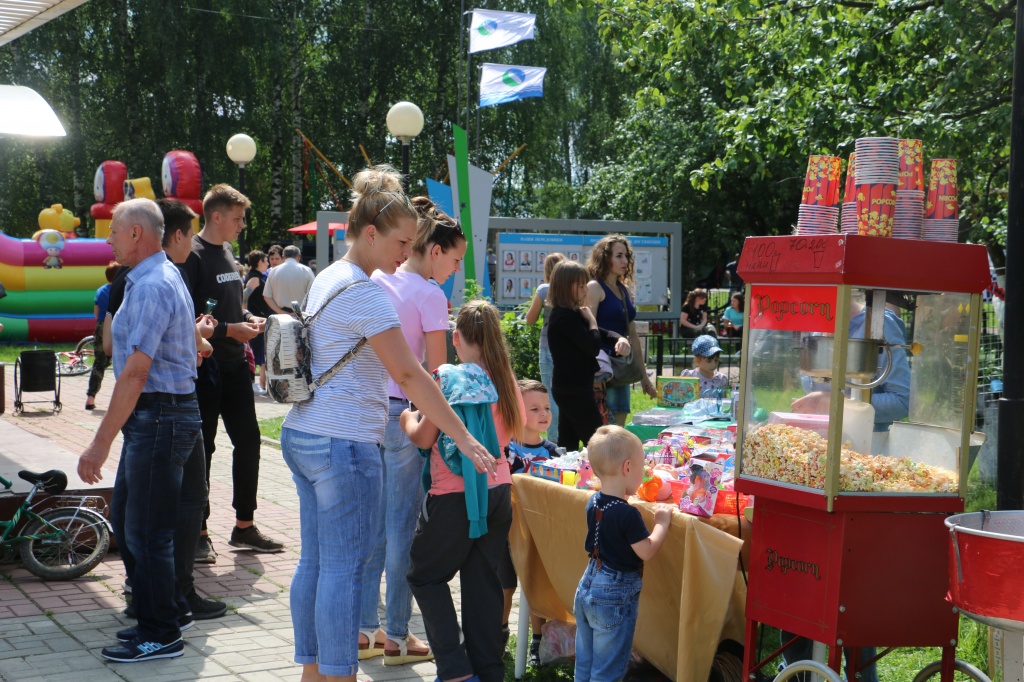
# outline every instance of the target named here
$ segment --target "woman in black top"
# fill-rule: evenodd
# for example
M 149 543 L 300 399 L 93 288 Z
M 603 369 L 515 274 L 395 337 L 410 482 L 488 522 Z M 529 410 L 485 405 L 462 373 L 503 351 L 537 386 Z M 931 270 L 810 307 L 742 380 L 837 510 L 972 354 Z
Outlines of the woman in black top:
M 593 382 L 598 367 L 596 358 L 603 342 L 614 345 L 615 353 L 628 356 L 630 349 L 628 341 L 617 333 L 598 328 L 594 315 L 586 304 L 588 273 L 582 265 L 573 261 L 564 261 L 557 266 L 552 274 L 548 297 L 552 308 L 548 324 L 548 340 L 553 362 L 552 381 L 552 394 L 559 407 L 558 445 L 568 450 L 578 450 L 581 442 L 585 446 L 593 434 L 603 423 L 594 395 Z
M 690 291 L 682 308 L 679 323 L 680 336 L 686 338 L 695 338 L 703 334 L 709 334 L 717 337 L 717 331 L 708 322 L 710 309 L 707 304 L 708 298 L 707 290 L 700 288 Z
M 266 303 L 264 297 L 264 289 L 266 282 L 266 274 L 269 269 L 269 259 L 266 253 L 259 250 L 253 250 L 246 256 L 250 268 L 244 281 L 243 300 L 244 307 L 254 315 L 265 318 L 274 313 Z M 266 372 L 265 339 L 264 332 L 260 333 L 248 341 L 253 353 L 256 365 L 260 367 L 260 375 L 257 383 L 254 387 L 254 391 L 262 395 L 266 393 Z

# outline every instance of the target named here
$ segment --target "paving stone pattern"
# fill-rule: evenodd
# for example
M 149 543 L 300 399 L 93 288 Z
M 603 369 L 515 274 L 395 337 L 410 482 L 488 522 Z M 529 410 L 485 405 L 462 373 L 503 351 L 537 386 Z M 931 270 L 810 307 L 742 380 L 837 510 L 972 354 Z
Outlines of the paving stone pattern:
M 211 475 L 211 517 L 209 526 L 219 558 L 215 565 L 197 566 L 196 582 L 199 593 L 228 603 L 229 613 L 223 618 L 199 622 L 185 633 L 185 654 L 180 658 L 135 664 L 119 664 L 103 661 L 98 650 L 115 642 L 114 632 L 135 623 L 122 616 L 124 573 L 118 554 L 113 552 L 90 574 L 71 582 L 45 582 L 14 563 L 0 566 L 0 681 L 95 682 L 110 681 L 169 682 L 194 680 L 255 682 L 300 679 L 301 668 L 293 662 L 293 637 L 289 605 L 289 586 L 300 551 L 298 501 L 289 471 L 275 445 L 263 444 L 257 525 L 269 535 L 285 543 L 286 551 L 273 555 L 236 551 L 227 544 L 234 518 L 231 502 L 231 443 L 221 425 Z M 65 377 L 62 382 L 62 413 L 53 416 L 46 403 L 26 404 L 23 416 L 13 416 L 13 371 L 6 372 L 7 411 L 0 419 L 0 440 L 8 447 L 19 447 L 45 461 L 46 453 L 78 454 L 91 439 L 104 413 L 114 382 L 109 371 L 93 412 L 84 410 L 87 377 Z M 380 657 L 362 664 L 359 678 L 385 682 L 404 680 L 433 680 L 437 676 L 433 662 L 384 668 Z M 260 419 L 283 415 L 288 408 L 257 396 L 257 411 Z M 119 438 L 112 448 L 107 474 L 113 477 L 121 445 Z M 418 608 L 410 626 L 419 637 L 425 636 Z M 458 579 L 451 586 L 459 608 Z

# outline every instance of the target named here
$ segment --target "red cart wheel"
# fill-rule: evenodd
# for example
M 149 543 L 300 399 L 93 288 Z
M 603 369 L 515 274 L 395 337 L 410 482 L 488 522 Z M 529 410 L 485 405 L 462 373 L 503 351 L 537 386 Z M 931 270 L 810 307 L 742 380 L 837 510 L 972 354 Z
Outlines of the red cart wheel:
M 774 682 L 784 682 L 792 679 L 797 675 L 801 673 L 813 673 L 819 676 L 828 682 L 843 682 L 842 677 L 834 671 L 822 663 L 812 660 L 802 660 L 786 666 L 774 679 Z
M 957 673 L 954 678 L 955 682 L 960 682 L 966 680 L 974 680 L 977 682 L 992 682 L 986 674 L 976 667 L 965 661 L 957 659 L 954 664 L 954 668 Z M 941 660 L 932 663 L 927 666 L 914 678 L 913 682 L 925 682 L 932 679 L 936 680 L 940 680 Z

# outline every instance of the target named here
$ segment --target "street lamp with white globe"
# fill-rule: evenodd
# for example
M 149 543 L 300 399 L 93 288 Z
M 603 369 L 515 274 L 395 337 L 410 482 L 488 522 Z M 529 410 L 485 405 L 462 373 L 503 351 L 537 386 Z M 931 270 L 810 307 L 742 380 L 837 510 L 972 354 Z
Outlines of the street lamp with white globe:
M 239 133 L 232 136 L 227 142 L 226 151 L 230 160 L 237 165 L 239 170 L 238 191 L 245 195 L 245 168 L 255 157 L 257 150 L 255 141 L 248 135 Z M 238 237 L 240 257 L 244 262 L 247 252 L 244 231 Z M 248 214 L 245 221 L 248 225 Z
M 397 103 L 391 107 L 387 115 L 386 122 L 389 132 L 402 143 L 402 164 L 403 184 L 406 191 L 408 191 L 410 166 L 409 149 L 410 143 L 422 131 L 424 124 L 424 117 L 420 108 L 411 102 L 403 101 Z

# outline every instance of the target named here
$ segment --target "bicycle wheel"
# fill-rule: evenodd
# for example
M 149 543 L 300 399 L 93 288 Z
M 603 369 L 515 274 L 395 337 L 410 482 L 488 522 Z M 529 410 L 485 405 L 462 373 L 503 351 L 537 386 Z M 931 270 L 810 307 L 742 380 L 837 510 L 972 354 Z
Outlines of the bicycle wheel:
M 804 660 L 795 662 L 787 666 L 775 677 L 773 682 L 783 682 L 793 679 L 797 680 L 810 679 L 809 674 L 802 677 L 795 677 L 801 673 L 814 673 L 827 682 L 843 682 L 843 679 L 834 671 L 822 663 L 811 660 Z
M 955 682 L 962 682 L 966 680 L 973 680 L 976 682 L 992 682 L 986 674 L 976 667 L 971 664 L 956 658 L 954 665 L 954 678 Z M 940 679 L 941 661 L 935 661 L 924 668 L 915 677 L 913 682 L 925 682 L 933 679 L 937 681 Z
M 87 336 L 78 343 L 74 351 L 65 352 L 58 354 L 58 373 L 63 376 L 73 376 L 85 374 L 91 372 L 95 357 L 95 341 L 93 336 Z
M 45 580 L 70 580 L 88 573 L 104 558 L 109 546 L 109 531 L 101 516 L 90 510 L 74 508 L 58 508 L 41 512 L 40 517 L 46 521 L 34 520 L 25 528 L 24 535 L 41 536 L 37 539 L 29 538 L 21 542 L 21 557 L 26 568 L 33 574 Z

